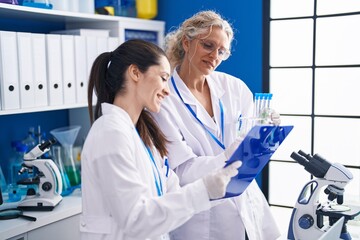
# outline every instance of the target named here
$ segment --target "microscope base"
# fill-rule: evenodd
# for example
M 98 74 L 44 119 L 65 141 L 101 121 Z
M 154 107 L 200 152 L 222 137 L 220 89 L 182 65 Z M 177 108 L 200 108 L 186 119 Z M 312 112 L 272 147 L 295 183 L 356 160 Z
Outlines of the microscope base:
M 58 196 L 55 196 L 51 199 L 48 198 L 36 197 L 28 199 L 25 198 L 24 200 L 19 203 L 18 208 L 23 209 L 21 210 L 36 211 L 52 211 L 54 207 L 58 205 L 61 202 L 62 198 L 60 195 L 56 195 Z

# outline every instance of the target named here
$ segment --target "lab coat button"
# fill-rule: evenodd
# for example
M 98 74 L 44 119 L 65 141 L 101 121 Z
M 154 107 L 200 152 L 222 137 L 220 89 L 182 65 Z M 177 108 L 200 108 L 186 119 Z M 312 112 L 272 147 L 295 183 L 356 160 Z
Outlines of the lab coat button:
M 82 222 L 81 221 L 81 226 L 84 227 L 86 226 L 86 223 Z

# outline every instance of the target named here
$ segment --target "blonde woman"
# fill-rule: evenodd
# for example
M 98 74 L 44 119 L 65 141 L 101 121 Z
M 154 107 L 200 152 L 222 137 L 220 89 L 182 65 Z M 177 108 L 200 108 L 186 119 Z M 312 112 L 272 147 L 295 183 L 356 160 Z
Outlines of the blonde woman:
M 184 21 L 180 27 L 167 35 L 165 49 L 174 71 L 170 80 L 170 96 L 165 100 L 159 113 L 154 116 L 168 139 L 169 161 L 170 167 L 174 169 L 183 185 L 193 182 L 214 170 L 221 169 L 241 140 L 236 138 L 236 123 L 239 116 L 251 117 L 253 112 L 253 95 L 243 81 L 226 73 L 215 71 L 219 65 L 230 57 L 233 37 L 233 31 L 229 23 L 218 14 L 212 11 L 201 11 Z M 257 240 L 273 240 L 279 237 L 279 232 L 267 202 L 257 183 L 253 181 L 241 196 L 225 200 L 214 208 L 196 215 L 186 223 L 171 233 L 173 240 L 240 240 L 244 239 Z

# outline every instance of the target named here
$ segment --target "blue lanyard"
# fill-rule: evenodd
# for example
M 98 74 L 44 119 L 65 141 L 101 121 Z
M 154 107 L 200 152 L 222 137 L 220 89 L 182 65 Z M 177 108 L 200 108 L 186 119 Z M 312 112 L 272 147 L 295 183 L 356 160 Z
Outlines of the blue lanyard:
M 199 123 L 218 145 L 223 149 L 225 149 L 224 142 L 224 115 L 223 106 L 221 100 L 219 99 L 220 115 L 221 123 L 220 121 L 221 129 L 221 134 L 222 140 L 220 141 L 215 135 L 210 132 L 197 116 L 193 109 L 191 108 L 189 104 L 187 104 L 184 102 L 176 85 L 173 77 L 171 77 L 171 80 L 175 90 L 177 94 L 181 100 L 190 112 Z
M 158 196 L 161 196 L 162 194 L 162 183 L 159 171 L 157 167 L 152 153 L 151 154 L 151 150 L 147 147 L 146 148 L 152 162 L 154 167 L 155 167 L 158 177 L 158 179 L 156 176 L 154 169 L 153 170 L 154 177 L 155 181 L 156 189 L 157 187 Z M 159 179 L 159 183 L 158 180 L 156 180 Z
M 153 155 L 151 151 L 148 147 L 146 147 L 140 136 L 138 132 L 137 132 L 140 139 L 147 151 L 151 161 L 153 165 L 153 169 L 152 167 L 155 183 L 157 190 L 158 196 L 161 196 L 163 194 L 162 191 L 162 183 L 159 171 L 155 162 Z M 154 169 L 155 167 L 158 176 L 158 178 L 156 177 L 156 173 L 155 173 Z M 158 180 L 159 178 L 159 182 Z

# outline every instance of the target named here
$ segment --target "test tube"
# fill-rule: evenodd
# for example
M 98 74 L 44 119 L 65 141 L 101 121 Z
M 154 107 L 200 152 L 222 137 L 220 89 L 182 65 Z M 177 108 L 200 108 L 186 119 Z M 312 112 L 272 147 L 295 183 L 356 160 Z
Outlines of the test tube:
M 262 117 L 260 115 L 262 112 L 264 108 L 265 104 L 265 95 L 266 94 L 262 93 L 260 95 L 260 111 L 258 116 Z
M 254 109 L 254 113 L 253 117 L 256 118 L 258 117 L 259 109 L 259 93 L 255 93 Z
M 270 105 L 272 98 L 273 94 L 271 93 L 269 93 L 268 96 L 269 100 L 268 98 L 268 103 L 267 107 L 270 108 L 271 107 L 271 103 Z

